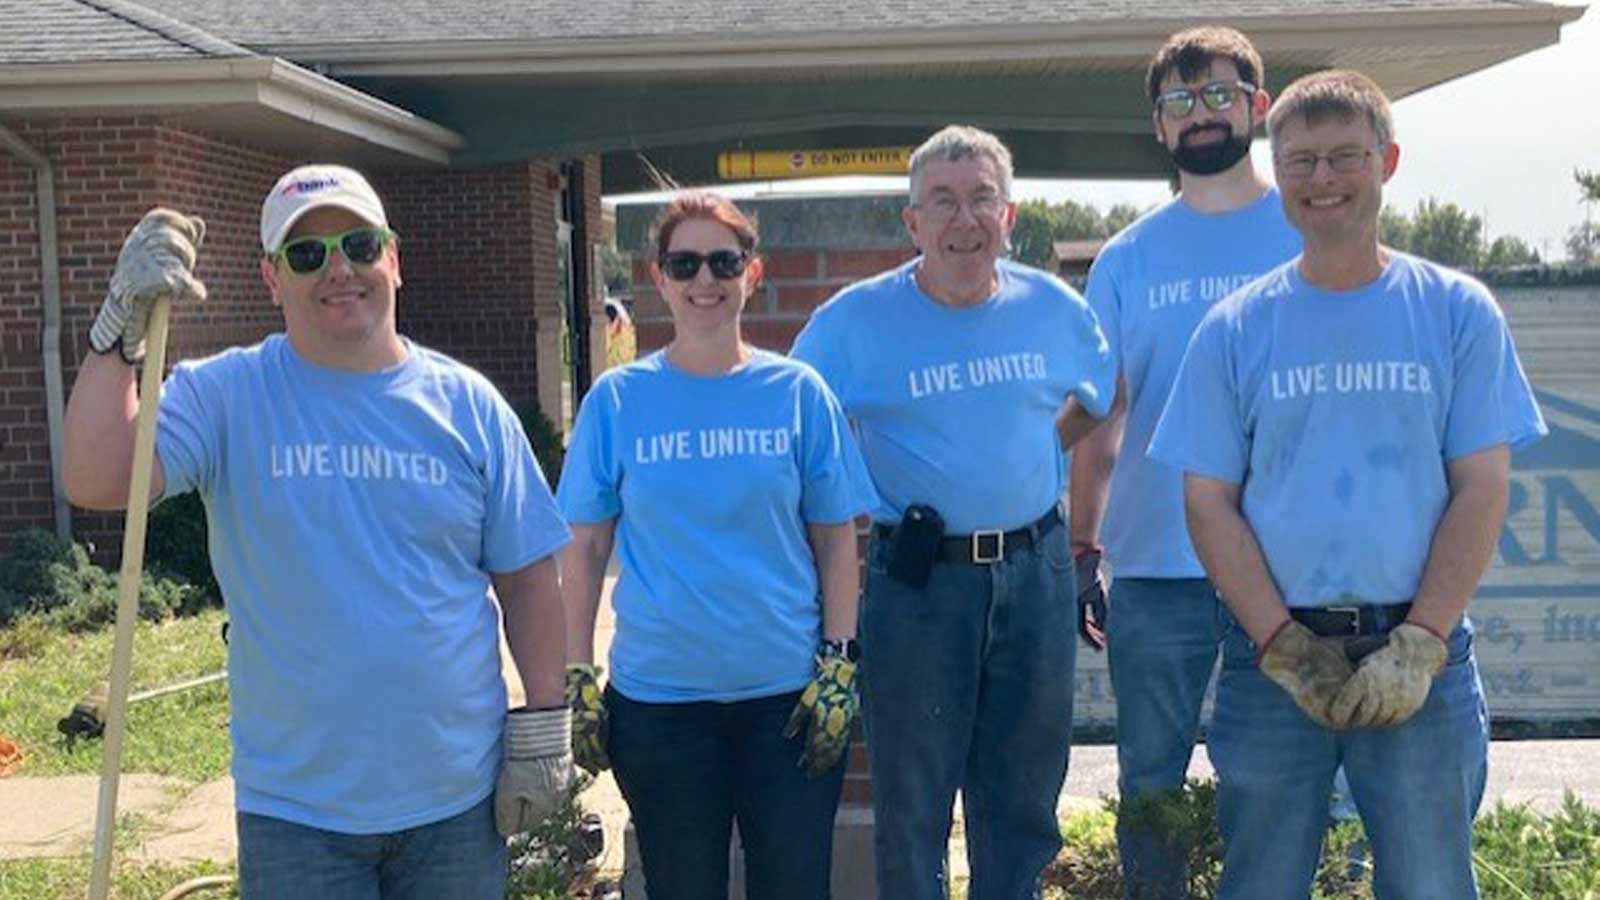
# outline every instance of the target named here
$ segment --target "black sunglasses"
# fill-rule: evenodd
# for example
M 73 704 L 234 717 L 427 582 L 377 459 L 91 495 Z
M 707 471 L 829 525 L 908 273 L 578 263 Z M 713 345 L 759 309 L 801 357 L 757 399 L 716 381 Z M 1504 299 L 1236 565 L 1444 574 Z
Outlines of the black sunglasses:
M 703 262 L 708 266 L 713 277 L 723 280 L 737 278 L 745 272 L 749 257 L 744 251 L 721 249 L 705 254 L 692 251 L 672 251 L 662 253 L 658 259 L 659 267 L 669 279 L 681 282 L 693 280 L 697 275 Z
M 317 273 L 325 267 L 335 246 L 349 263 L 366 266 L 371 265 L 379 259 L 385 246 L 394 236 L 393 232 L 380 228 L 361 228 L 330 236 L 307 236 L 288 242 L 273 256 L 285 261 L 294 273 L 304 275 Z

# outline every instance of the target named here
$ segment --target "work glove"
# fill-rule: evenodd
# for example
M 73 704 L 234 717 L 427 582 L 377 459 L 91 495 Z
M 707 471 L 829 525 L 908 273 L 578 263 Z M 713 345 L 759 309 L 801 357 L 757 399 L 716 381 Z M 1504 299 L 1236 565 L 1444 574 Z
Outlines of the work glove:
M 573 779 L 573 765 L 571 749 L 571 712 L 563 708 L 531 710 L 520 708 L 507 714 L 504 734 L 505 756 L 496 786 L 494 806 L 497 829 L 502 836 L 509 837 L 534 828 L 558 809 L 564 801 Z
M 152 306 L 156 298 L 165 295 L 175 301 L 203 301 L 207 294 L 205 285 L 193 276 L 197 249 L 203 240 L 206 227 L 201 219 L 160 207 L 149 211 L 129 233 L 121 249 L 105 299 L 90 330 L 90 345 L 97 353 L 106 354 L 117 348 L 125 361 L 135 364 L 144 358 L 145 335 Z
M 1100 567 L 1102 555 L 1100 550 L 1091 548 L 1078 551 L 1074 560 L 1078 613 L 1078 629 L 1080 634 L 1097 653 L 1107 648 L 1107 629 L 1109 617 L 1106 586 Z
M 1301 709 L 1314 721 L 1326 728 L 1341 728 L 1340 720 L 1332 715 L 1334 699 L 1352 676 L 1353 669 L 1345 654 L 1342 639 L 1318 637 L 1304 625 L 1291 619 L 1282 626 L 1262 648 L 1258 660 L 1261 671 L 1290 695 Z
M 817 777 L 835 766 L 844 754 L 850 738 L 851 726 L 857 716 L 859 708 L 855 663 L 840 655 L 824 655 L 819 653 L 815 658 L 815 674 L 796 704 L 783 731 L 783 736 L 791 739 L 805 731 L 805 745 L 799 763 L 809 777 Z
M 1373 728 L 1399 725 L 1411 717 L 1426 701 L 1435 677 L 1443 668 L 1447 655 L 1446 643 L 1427 628 L 1404 622 L 1389 632 L 1387 644 L 1363 659 L 1352 676 L 1339 692 L 1332 706 L 1332 716 L 1340 728 Z
M 570 664 L 566 666 L 565 699 L 572 716 L 572 744 L 576 764 L 594 776 L 611 766 L 606 748 L 608 720 L 598 680 L 605 669 L 589 664 Z

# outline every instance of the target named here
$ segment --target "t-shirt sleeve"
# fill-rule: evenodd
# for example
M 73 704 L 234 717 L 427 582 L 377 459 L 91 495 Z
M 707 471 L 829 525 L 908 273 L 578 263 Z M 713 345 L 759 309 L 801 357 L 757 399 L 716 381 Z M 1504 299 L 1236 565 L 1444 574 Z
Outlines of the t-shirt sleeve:
M 1085 298 L 1096 318 L 1103 334 L 1107 341 L 1113 371 L 1120 371 L 1122 365 L 1120 341 L 1120 316 L 1122 299 L 1120 295 L 1121 272 L 1120 261 L 1121 257 L 1120 244 L 1099 255 L 1091 267 L 1085 290 Z
M 1228 339 L 1230 320 L 1209 314 L 1192 337 L 1165 407 L 1153 435 L 1148 452 L 1152 458 L 1184 471 L 1236 484 L 1242 483 L 1247 472 L 1249 448 L 1240 406 L 1239 390 Z
M 490 440 L 481 552 L 484 570 L 491 573 L 512 572 L 551 555 L 570 540 L 571 534 L 563 520 L 519 420 L 504 399 L 496 391 L 485 408 L 490 419 L 484 431 Z
M 806 363 L 818 372 L 838 400 L 848 407 L 849 375 L 846 356 L 841 336 L 846 329 L 837 327 L 838 311 L 832 308 L 823 308 L 814 312 L 796 339 L 790 353 L 791 357 Z
M 1445 426 L 1444 459 L 1453 460 L 1503 443 L 1516 450 L 1548 432 L 1517 354 L 1505 318 L 1485 287 L 1469 282 L 1464 287 L 1468 294 L 1454 332 L 1452 394 Z
M 604 379 L 588 392 L 581 405 L 567 452 L 557 492 L 560 508 L 568 521 L 575 524 L 597 524 L 617 517 L 621 513 L 620 492 L 622 473 L 615 445 L 615 399 L 609 379 Z
M 1116 382 L 1116 366 L 1106 337 L 1093 310 L 1074 294 L 1068 325 L 1070 342 L 1074 349 L 1073 357 L 1077 368 L 1068 391 L 1096 418 L 1104 418 L 1109 412 L 1114 399 Z
M 854 436 L 840 404 L 820 379 L 808 374 L 801 384 L 801 438 L 800 442 L 802 477 L 801 515 L 807 523 L 838 524 L 878 507 L 878 500 Z
M 165 480 L 162 499 L 198 490 L 203 496 L 212 493 L 221 453 L 223 419 L 220 413 L 221 400 L 205 389 L 206 381 L 190 366 L 179 365 L 164 384 L 158 415 L 156 451 L 161 464 Z

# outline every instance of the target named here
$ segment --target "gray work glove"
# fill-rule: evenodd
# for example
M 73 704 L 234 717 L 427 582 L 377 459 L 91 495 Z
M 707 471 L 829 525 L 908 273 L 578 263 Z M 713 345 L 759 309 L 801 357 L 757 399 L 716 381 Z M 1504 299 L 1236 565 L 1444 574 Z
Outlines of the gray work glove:
M 1078 611 L 1078 629 L 1080 634 L 1097 653 L 1107 648 L 1107 630 L 1109 619 L 1106 585 L 1100 566 L 1102 555 L 1099 549 L 1086 549 L 1076 553 L 1074 561 Z
M 201 219 L 160 207 L 149 211 L 129 233 L 121 249 L 106 297 L 90 330 L 90 346 L 98 353 L 107 354 L 119 348 L 124 361 L 135 364 L 142 360 L 145 350 L 144 341 L 151 307 L 157 297 L 165 295 L 175 301 L 203 301 L 207 294 L 205 285 L 193 276 L 197 249 L 203 240 L 205 227 Z
M 1291 619 L 1278 630 L 1261 649 L 1258 661 L 1261 671 L 1288 693 L 1306 714 L 1324 728 L 1342 728 L 1341 720 L 1332 715 L 1334 700 L 1352 676 L 1353 669 L 1345 654 L 1342 639 L 1318 637 L 1304 625 Z
M 1426 628 L 1405 622 L 1389 632 L 1387 644 L 1364 658 L 1334 700 L 1330 713 L 1340 728 L 1371 728 L 1396 726 L 1410 718 L 1427 700 L 1435 676 L 1444 668 L 1448 649 L 1441 639 Z
M 497 830 L 507 838 L 534 828 L 558 809 L 564 801 L 573 779 L 573 760 L 571 750 L 571 713 L 567 707 L 540 710 L 516 709 L 507 714 L 504 734 L 505 756 L 496 786 L 494 804 Z

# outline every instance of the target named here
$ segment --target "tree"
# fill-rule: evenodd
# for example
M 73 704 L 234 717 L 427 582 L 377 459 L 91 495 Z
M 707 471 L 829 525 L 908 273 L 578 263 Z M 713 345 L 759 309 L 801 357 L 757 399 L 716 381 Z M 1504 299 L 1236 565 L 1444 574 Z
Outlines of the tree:
M 1585 268 L 1600 264 L 1600 225 L 1593 222 L 1585 222 L 1572 228 L 1569 232 L 1566 244 L 1568 263 L 1574 267 Z
M 1600 172 L 1586 172 L 1582 170 L 1575 170 L 1574 176 L 1584 195 L 1582 202 L 1589 203 L 1600 202 Z
M 1420 202 L 1412 217 L 1409 252 L 1444 265 L 1460 268 L 1475 268 L 1482 258 L 1482 221 L 1478 216 L 1469 214 L 1453 203 L 1440 204 L 1434 197 Z
M 1495 239 L 1483 261 L 1483 268 L 1494 269 L 1536 264 L 1540 262 L 1539 255 L 1520 238 L 1513 236 L 1502 236 Z
M 1011 234 L 1012 256 L 1020 262 L 1038 268 L 1047 269 L 1053 246 L 1056 218 L 1050 205 L 1044 200 L 1028 200 L 1018 204 L 1016 221 Z
M 1107 236 L 1114 235 L 1122 230 L 1142 215 L 1143 211 L 1130 204 L 1120 203 L 1111 207 L 1105 215 L 1104 220 Z
M 1392 207 L 1385 205 L 1380 212 L 1378 227 L 1380 243 L 1395 250 L 1407 252 L 1411 249 L 1411 241 L 1412 225 L 1410 219 L 1403 213 L 1399 212 Z

